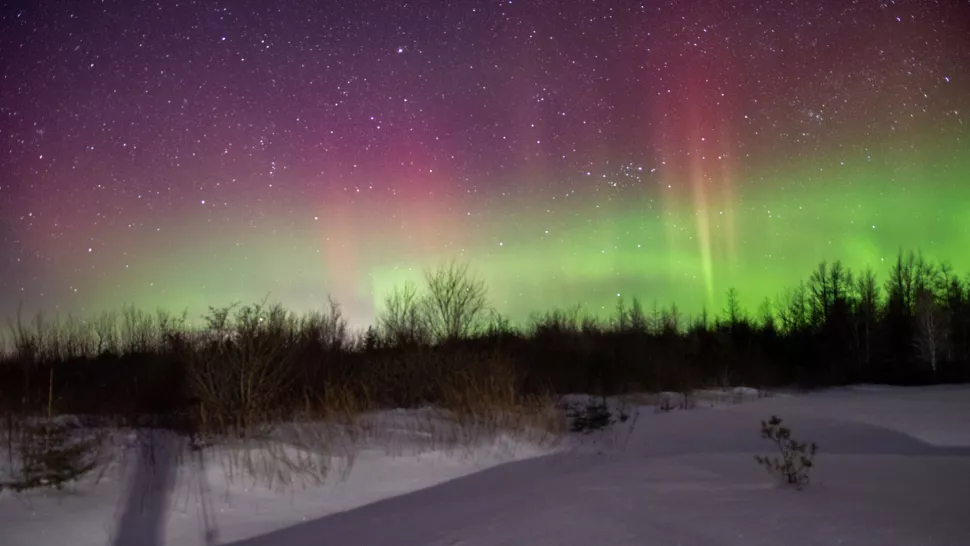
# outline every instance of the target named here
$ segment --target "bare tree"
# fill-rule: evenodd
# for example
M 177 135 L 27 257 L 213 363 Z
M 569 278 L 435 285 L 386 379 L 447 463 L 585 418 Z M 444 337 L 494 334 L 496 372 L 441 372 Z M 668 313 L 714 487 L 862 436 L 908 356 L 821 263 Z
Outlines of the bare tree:
M 918 300 L 921 293 L 928 292 L 934 295 L 938 292 L 934 291 L 939 284 L 940 272 L 935 265 L 924 259 L 921 252 L 916 257 L 913 279 L 913 293 L 914 301 Z
M 431 333 L 438 340 L 444 340 L 461 338 L 476 332 L 482 327 L 489 309 L 486 296 L 487 290 L 483 280 L 472 275 L 467 264 L 459 264 L 453 261 L 432 270 L 425 271 L 425 278 L 428 292 L 424 301 L 425 313 Z
M 392 345 L 413 345 L 427 343 L 430 339 L 426 318 L 423 312 L 417 286 L 411 282 L 406 282 L 403 286 L 394 288 L 385 298 L 383 311 L 378 318 L 380 334 L 386 342 Z
M 117 312 L 113 310 L 108 311 L 106 310 L 99 314 L 94 320 L 94 330 L 97 341 L 96 354 L 117 353 L 119 348 L 119 339 L 117 323 L 118 317 Z
M 486 334 L 490 336 L 499 336 L 511 334 L 515 331 L 511 321 L 507 316 L 500 313 L 494 309 L 490 309 L 489 311 L 485 329 Z
M 121 345 L 124 351 L 129 354 L 146 353 L 157 347 L 157 332 L 154 317 L 129 304 L 122 307 Z
M 183 311 L 181 315 L 176 315 L 165 309 L 159 308 L 156 311 L 156 322 L 158 342 L 169 349 L 176 351 L 182 348 L 187 341 L 186 336 L 186 326 L 188 319 L 188 310 Z
M 322 343 L 331 350 L 338 351 L 344 348 L 348 343 L 349 339 L 347 322 L 344 316 L 340 305 L 332 296 L 328 296 L 328 308 L 326 314 L 322 316 L 321 329 Z
M 17 309 L 16 319 L 8 319 L 8 325 L 13 352 L 21 362 L 32 362 L 38 357 L 39 348 L 30 330 L 30 327 L 24 318 L 22 304 Z
M 910 252 L 905 256 L 901 250 L 897 256 L 897 260 L 890 272 L 886 287 L 889 303 L 910 316 L 916 312 L 917 300 L 921 293 L 925 291 L 933 292 L 939 281 L 940 273 L 932 264 L 925 260 L 921 253 Z
M 623 297 L 618 297 L 617 300 L 615 325 L 616 331 L 623 332 L 628 329 L 628 313 L 624 305 Z
M 800 283 L 797 288 L 787 290 L 780 295 L 776 304 L 777 317 L 784 331 L 788 334 L 804 330 L 807 327 L 809 319 L 809 310 L 807 300 L 807 291 L 804 283 Z
M 814 327 L 819 327 L 823 325 L 829 314 L 832 304 L 833 299 L 832 288 L 828 271 L 828 264 L 825 262 L 821 262 L 817 270 L 812 273 L 809 280 L 809 289 L 811 293 L 810 305 L 812 322 Z
M 934 292 L 941 300 L 948 301 L 954 282 L 959 288 L 959 278 L 951 263 L 943 262 L 938 266 L 935 281 Z
M 859 343 L 862 356 L 862 363 L 867 370 L 871 365 L 872 353 L 871 342 L 877 322 L 880 303 L 880 295 L 876 277 L 872 269 L 868 268 L 858 277 L 856 290 L 858 295 L 857 314 L 859 325 L 859 333 L 862 338 Z
M 93 340 L 91 324 L 74 316 L 69 314 L 63 322 L 59 326 L 58 330 L 60 331 L 62 352 L 65 357 L 71 359 L 75 358 L 88 357 L 93 351 Z
M 937 303 L 932 293 L 927 290 L 922 290 L 917 297 L 916 323 L 917 327 L 914 343 L 916 350 L 925 363 L 929 365 L 934 378 L 936 377 L 940 356 L 944 352 L 948 339 L 948 331 L 947 318 L 944 310 Z

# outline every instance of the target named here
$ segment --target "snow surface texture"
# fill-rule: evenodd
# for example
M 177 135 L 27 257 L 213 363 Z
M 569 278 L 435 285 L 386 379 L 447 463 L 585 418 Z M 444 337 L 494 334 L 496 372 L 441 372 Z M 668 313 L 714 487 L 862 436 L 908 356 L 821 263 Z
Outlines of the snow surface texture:
M 234 543 L 242 546 L 347 544 L 374 545 L 678 545 L 970 545 L 970 387 L 893 388 L 858 387 L 760 398 L 747 391 L 722 398 L 746 403 L 723 403 L 713 396 L 697 396 L 696 410 L 659 411 L 655 405 L 639 406 L 632 419 L 609 432 L 574 436 L 554 453 L 542 457 L 543 449 L 526 445 L 453 454 L 425 447 L 420 455 L 369 448 L 358 452 L 347 474 L 334 473 L 324 486 L 269 488 L 226 479 L 226 464 L 196 462 L 192 455 L 177 459 L 171 438 L 156 445 L 153 473 L 132 468 L 131 488 L 106 476 L 98 485 L 83 483 L 63 493 L 0 494 L 0 544 L 61 545 Z M 754 454 L 772 454 L 772 445 L 758 436 L 760 419 L 781 415 L 796 439 L 816 442 L 821 446 L 811 484 L 801 492 L 782 485 L 753 461 Z M 173 461 L 160 465 L 168 452 Z
M 354 428 L 354 437 L 333 431 L 336 425 L 326 427 L 331 451 L 311 459 L 279 443 L 251 442 L 244 446 L 210 446 L 198 451 L 188 440 L 160 430 L 119 431 L 112 440 L 111 463 L 61 491 L 35 490 L 26 493 L 0 492 L 0 546 L 108 545 L 143 546 L 225 544 L 431 486 L 503 463 L 550 453 L 552 444 L 539 434 L 522 433 L 512 436 L 449 426 L 430 410 L 397 410 L 365 417 Z M 299 427 L 305 435 L 310 424 Z

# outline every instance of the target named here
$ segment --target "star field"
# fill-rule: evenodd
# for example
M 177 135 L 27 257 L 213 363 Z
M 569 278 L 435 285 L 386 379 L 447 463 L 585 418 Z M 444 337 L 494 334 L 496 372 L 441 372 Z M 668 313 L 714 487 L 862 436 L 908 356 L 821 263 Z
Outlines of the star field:
M 319 305 L 332 293 L 358 324 L 372 320 L 384 290 L 447 258 L 466 260 L 487 280 L 495 306 L 520 318 L 530 311 L 577 303 L 611 310 L 617 294 L 677 302 L 685 309 L 717 308 L 726 288 L 736 286 L 750 303 L 798 282 L 821 260 L 842 259 L 853 267 L 880 266 L 900 248 L 918 248 L 967 270 L 970 258 L 970 3 L 951 1 L 848 2 L 844 1 L 489 2 L 108 2 L 41 2 L 1 9 L 0 27 L 0 315 L 29 310 L 84 312 L 125 303 L 193 310 L 267 296 L 299 311 Z

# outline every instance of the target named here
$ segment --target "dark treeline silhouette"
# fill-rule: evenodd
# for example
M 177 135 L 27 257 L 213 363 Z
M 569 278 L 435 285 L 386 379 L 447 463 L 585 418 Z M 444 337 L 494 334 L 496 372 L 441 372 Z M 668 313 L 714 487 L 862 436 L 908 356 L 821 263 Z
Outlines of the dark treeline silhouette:
M 211 309 L 202 327 L 188 328 L 186 315 L 152 314 L 130 307 L 86 321 L 75 319 L 48 321 L 41 316 L 11 320 L 0 372 L 0 411 L 39 412 L 53 399 L 58 413 L 162 418 L 165 423 L 212 430 L 241 430 L 262 422 L 286 419 L 312 407 L 327 411 L 434 405 L 474 413 L 486 404 L 514 406 L 533 396 L 573 392 L 608 394 L 632 391 L 684 391 L 701 387 L 738 385 L 811 387 L 866 382 L 909 385 L 970 380 L 970 277 L 960 278 L 946 265 L 931 264 L 917 253 L 899 254 L 884 280 L 871 270 L 853 272 L 839 262 L 820 264 L 808 279 L 751 312 L 741 307 L 737 290 L 728 290 L 725 308 L 715 316 L 684 317 L 675 306 L 647 309 L 637 300 L 621 302 L 610 320 L 598 320 L 576 308 L 535 315 L 522 327 L 515 327 L 488 305 L 486 286 L 455 262 L 426 273 L 424 287 L 408 283 L 389 294 L 377 324 L 361 333 L 351 333 L 335 301 L 326 311 L 297 316 L 278 306 L 262 304 Z

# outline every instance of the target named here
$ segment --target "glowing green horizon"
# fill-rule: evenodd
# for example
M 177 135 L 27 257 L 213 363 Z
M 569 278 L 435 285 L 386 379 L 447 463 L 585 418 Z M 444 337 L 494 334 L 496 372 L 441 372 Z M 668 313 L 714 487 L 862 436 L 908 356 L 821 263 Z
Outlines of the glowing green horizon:
M 457 226 L 449 232 L 438 231 L 418 249 L 387 236 L 387 223 L 364 224 L 338 232 L 268 222 L 260 235 L 240 241 L 229 229 L 224 234 L 194 240 L 190 224 L 180 234 L 188 247 L 156 247 L 154 258 L 125 264 L 126 280 L 91 279 L 86 311 L 130 303 L 147 308 L 188 309 L 192 317 L 212 306 L 268 299 L 300 312 L 323 306 L 329 293 L 342 303 L 354 326 L 371 324 L 389 290 L 409 280 L 421 281 L 421 271 L 454 258 L 466 263 L 487 283 L 492 304 L 517 322 L 536 312 L 578 305 L 601 317 L 614 312 L 618 295 L 628 302 L 636 296 L 646 305 L 676 303 L 685 314 L 720 313 L 727 289 L 735 287 L 748 310 L 805 280 L 821 261 L 839 261 L 857 271 L 871 266 L 883 281 L 898 250 L 919 251 L 931 261 L 947 261 L 964 276 L 970 269 L 970 158 L 940 153 L 936 156 L 883 157 L 880 162 L 861 160 L 790 171 L 761 186 L 746 184 L 727 199 L 708 193 L 701 207 L 689 190 L 645 197 L 644 192 L 617 193 L 608 199 L 538 199 L 473 217 L 475 227 L 456 224 L 461 208 L 450 202 L 451 215 L 428 208 L 428 224 Z M 386 211 L 362 208 L 357 218 L 386 215 Z M 706 239 L 698 235 L 705 222 L 709 231 Z

